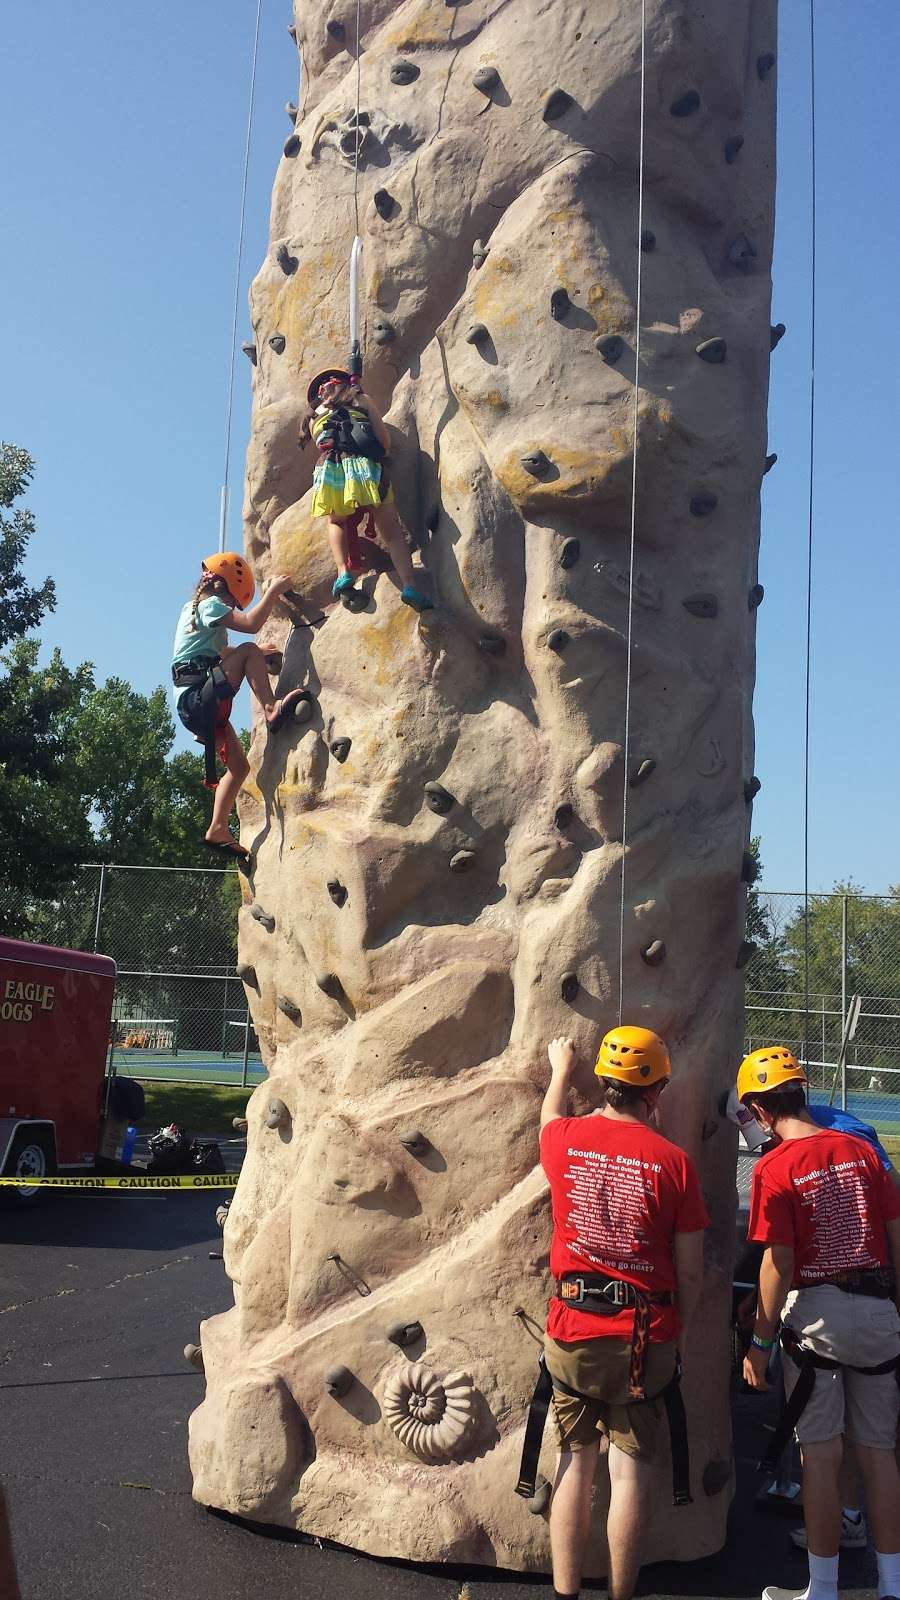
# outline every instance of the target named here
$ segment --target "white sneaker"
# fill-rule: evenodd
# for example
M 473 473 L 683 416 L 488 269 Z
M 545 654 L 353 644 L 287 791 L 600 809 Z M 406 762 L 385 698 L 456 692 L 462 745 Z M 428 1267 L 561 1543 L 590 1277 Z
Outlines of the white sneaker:
M 867 1544 L 867 1529 L 865 1517 L 861 1513 L 858 1520 L 854 1521 L 842 1511 L 840 1541 L 840 1549 L 854 1549 L 865 1548 Z M 790 1538 L 797 1547 L 804 1550 L 808 1548 L 807 1532 L 803 1525 L 790 1531 Z
M 788 1589 L 776 1586 L 767 1586 L 762 1595 L 762 1600 L 804 1600 L 808 1590 L 808 1584 L 801 1589 Z

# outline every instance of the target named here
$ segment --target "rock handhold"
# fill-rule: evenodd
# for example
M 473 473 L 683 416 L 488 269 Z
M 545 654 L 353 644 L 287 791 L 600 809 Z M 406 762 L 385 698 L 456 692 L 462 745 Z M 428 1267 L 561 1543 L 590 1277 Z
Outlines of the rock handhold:
M 543 450 L 536 450 L 525 455 L 520 458 L 523 466 L 528 473 L 538 479 L 545 478 L 551 470 L 552 463 Z
M 241 346 L 241 350 L 250 360 L 252 365 L 257 366 L 257 346 L 254 342 L 244 341 Z
M 763 584 L 755 583 L 748 591 L 748 609 L 751 613 L 756 610 L 762 602 L 765 593 Z
M 297 44 L 297 30 L 296 25 L 292 24 L 287 25 L 287 30 L 294 43 Z
M 498 635 L 482 635 L 478 641 L 478 648 L 486 654 L 498 657 L 504 655 L 507 647 L 506 639 Z
M 384 220 L 389 219 L 394 211 L 396 202 L 388 190 L 382 187 L 376 190 L 373 197 L 373 202 L 378 213 Z
M 721 337 L 714 337 L 701 342 L 696 347 L 696 354 L 702 360 L 710 364 L 721 364 L 726 360 L 727 346 L 726 340 Z
M 348 896 L 348 892 L 346 888 L 340 881 L 336 880 L 329 880 L 326 885 L 328 893 L 333 902 L 338 908 L 342 908 L 346 902 Z
M 274 932 L 276 924 L 275 917 L 268 913 L 258 904 L 253 904 L 250 908 L 250 915 L 255 920 L 269 932 Z
M 476 269 L 479 269 L 485 262 L 489 253 L 489 249 L 480 239 L 476 239 L 473 244 L 472 254 L 473 264 Z
M 554 817 L 555 825 L 560 831 L 564 831 L 569 828 L 575 817 L 574 808 L 571 804 L 566 802 L 559 805 L 556 809 Z
M 232 1126 L 235 1131 L 241 1134 L 246 1134 L 248 1130 L 248 1121 L 247 1117 L 236 1116 L 232 1118 Z
M 730 244 L 728 250 L 728 261 L 731 266 L 742 271 L 749 271 L 758 252 L 745 234 L 740 234 Z
M 326 27 L 326 31 L 331 38 L 337 40 L 343 40 L 345 36 L 346 31 L 344 23 L 338 19 L 334 18 L 328 20 Z
M 315 709 L 315 702 L 311 692 L 305 691 L 295 704 L 292 712 L 294 723 L 303 724 L 312 719 Z
M 555 321 L 562 321 L 570 310 L 572 302 L 566 288 L 559 286 L 552 291 L 550 302 L 551 315 Z
M 473 86 L 482 93 L 489 96 L 495 91 L 500 82 L 500 74 L 494 66 L 483 66 L 474 73 L 472 80 Z
M 700 518 L 710 515 L 718 506 L 718 496 L 712 492 L 698 492 L 690 498 L 689 509 L 692 516 Z
M 335 1365 L 326 1370 L 324 1382 L 327 1393 L 334 1398 L 341 1398 L 348 1393 L 354 1381 L 353 1373 L 345 1365 Z
M 450 858 L 449 869 L 455 873 L 462 873 L 470 870 L 476 859 L 476 853 L 468 849 L 461 849 Z
M 639 763 L 629 776 L 629 787 L 636 788 L 646 781 L 656 769 L 657 762 L 651 758 L 646 758 Z
M 385 346 L 395 341 L 396 333 L 393 323 L 384 318 L 379 318 L 373 324 L 373 341 L 380 346 Z
M 724 155 L 726 163 L 730 165 L 734 164 L 745 142 L 744 136 L 740 134 L 736 134 L 727 138 L 724 145 Z
M 571 641 L 570 636 L 564 629 L 559 628 L 551 631 L 546 640 L 546 644 L 548 648 L 556 653 L 562 653 Z
M 704 1468 L 702 1476 L 702 1487 L 707 1497 L 713 1497 L 722 1491 L 731 1482 L 732 1470 L 730 1462 L 723 1458 L 716 1458 L 708 1462 Z
M 736 961 L 736 967 L 739 971 L 746 967 L 757 951 L 757 946 L 752 941 L 744 940 L 740 945 Z
M 701 593 L 689 596 L 682 600 L 683 607 L 692 615 L 705 619 L 715 619 L 718 614 L 718 599 L 714 594 L 706 593 Z
M 297 1028 L 303 1026 L 303 1013 L 296 1004 L 295 1000 L 291 1000 L 285 995 L 277 995 L 274 1002 L 285 1017 L 291 1022 L 295 1022 Z
M 696 89 L 690 89 L 675 99 L 670 106 L 670 113 L 674 118 L 681 119 L 686 118 L 694 114 L 700 109 L 701 101 L 699 93 Z
M 488 327 L 483 323 L 475 323 L 468 330 L 465 336 L 465 340 L 468 344 L 476 346 L 481 346 L 491 341 L 491 337 Z
M 223 1230 L 227 1219 L 230 1207 L 230 1202 L 226 1202 L 216 1207 L 215 1220 L 218 1227 Z
M 278 1010 L 282 1012 L 287 1018 L 298 1026 L 302 1026 L 302 1015 L 301 1008 L 287 996 L 280 994 L 276 996 L 276 1003 Z
M 786 333 L 786 326 L 783 322 L 770 326 L 770 352 L 775 350 L 777 346 Z
M 595 347 L 608 365 L 615 365 L 621 358 L 625 350 L 625 342 L 621 336 L 613 334 L 598 337 L 595 341 Z
M 315 980 L 318 987 L 326 996 L 337 1000 L 342 998 L 344 992 L 340 978 L 334 973 L 323 972 L 316 975 Z
M 570 1005 L 576 998 L 580 989 L 580 981 L 576 972 L 568 972 L 563 975 L 560 985 L 560 993 L 563 1000 Z
M 667 955 L 667 948 L 664 941 L 658 939 L 653 941 L 641 950 L 641 959 L 649 966 L 653 967 L 661 965 Z
M 284 108 L 292 124 L 295 123 L 299 114 L 299 107 L 295 102 L 287 101 Z
M 291 1121 L 291 1114 L 285 1103 L 280 1098 L 272 1098 L 269 1103 L 263 1118 L 266 1127 L 273 1130 L 289 1126 Z
M 761 81 L 765 81 L 769 75 L 776 62 L 775 54 L 771 52 L 766 52 L 761 54 L 757 57 L 756 66 L 758 76 Z
M 525 1499 L 525 1505 L 531 1514 L 537 1516 L 543 1515 L 549 1506 L 551 1497 L 552 1487 L 547 1479 L 539 1477 L 536 1481 L 534 1494 Z
M 422 1157 L 431 1149 L 431 1145 L 426 1136 L 417 1129 L 413 1129 L 399 1134 L 399 1144 L 415 1157 Z
M 424 1337 L 424 1330 L 419 1320 L 410 1322 L 396 1322 L 389 1326 L 385 1335 L 388 1341 L 402 1348 L 412 1344 Z
M 580 541 L 576 538 L 571 538 L 566 540 L 562 547 L 559 558 L 560 564 L 565 570 L 569 570 L 578 562 L 581 552 Z
M 741 883 L 751 884 L 755 882 L 759 875 L 759 864 L 754 854 L 749 851 L 745 851 L 742 856 L 742 862 L 740 878 Z
M 562 117 L 574 104 L 573 97 L 561 88 L 555 88 L 545 98 L 542 109 L 542 117 L 545 122 L 555 121 Z
M 286 243 L 282 241 L 279 245 L 276 252 L 276 259 L 279 266 L 285 275 L 291 275 L 295 273 L 299 264 L 298 258 L 292 255 Z
M 640 248 L 642 253 L 651 253 L 655 250 L 657 242 L 655 232 L 649 229 L 642 230 L 640 241 Z
M 350 752 L 352 741 L 346 737 L 340 737 L 331 741 L 329 748 L 331 754 L 339 763 L 343 764 L 346 760 Z
M 440 784 L 436 782 L 427 782 L 424 786 L 424 791 L 426 803 L 431 810 L 439 815 L 446 815 L 451 811 L 456 803 L 454 796 Z
M 761 789 L 761 780 L 754 774 L 750 779 L 744 781 L 743 790 L 744 800 L 746 804 L 751 804 Z
M 242 963 L 237 966 L 236 972 L 238 979 L 248 987 L 259 990 L 259 983 L 256 969 L 251 965 Z
M 286 346 L 286 339 L 284 335 L 280 333 L 275 333 L 268 337 L 268 344 L 273 351 L 277 354 L 282 354 Z
M 205 1373 L 205 1369 L 204 1360 L 201 1347 L 194 1343 L 187 1343 L 184 1348 L 184 1356 L 187 1362 L 200 1373 Z
M 300 137 L 296 134 L 290 134 L 286 140 L 283 147 L 283 155 L 287 158 L 293 158 L 298 154 L 301 148 L 301 142 Z
M 420 68 L 412 61 L 405 59 L 399 59 L 393 63 L 390 72 L 390 81 L 396 85 L 405 86 L 415 81 L 420 76 Z
M 772 469 L 777 462 L 778 458 L 777 453 L 770 453 L 764 458 L 763 475 L 767 475 Z
M 344 591 L 340 596 L 342 607 L 357 615 L 368 608 L 371 599 L 365 590 L 352 587 Z

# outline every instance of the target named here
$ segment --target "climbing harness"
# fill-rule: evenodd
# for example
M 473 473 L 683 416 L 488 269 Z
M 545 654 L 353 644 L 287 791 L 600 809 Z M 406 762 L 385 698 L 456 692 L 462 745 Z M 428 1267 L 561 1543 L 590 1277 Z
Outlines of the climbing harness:
M 759 1472 L 770 1474 L 777 1472 L 782 1455 L 813 1393 L 817 1370 L 835 1371 L 843 1369 L 867 1376 L 882 1376 L 894 1372 L 900 1385 L 900 1355 L 873 1366 L 863 1367 L 837 1361 L 818 1354 L 804 1345 L 795 1330 L 785 1324 L 782 1328 L 779 1341 L 784 1352 L 799 1369 L 799 1376 L 790 1396 L 784 1403 L 781 1415 L 764 1455 L 758 1463 Z M 883 1299 L 892 1298 L 893 1284 L 890 1273 L 871 1271 L 829 1280 L 827 1285 L 840 1288 L 847 1293 Z
M 229 482 L 236 346 L 248 181 L 254 110 L 262 2 L 257 0 L 257 5 L 251 71 L 237 247 L 226 408 L 224 469 L 220 498 L 219 551 L 225 550 L 230 493 Z
M 633 416 L 633 434 L 626 653 L 625 720 L 623 748 L 623 802 L 620 888 L 618 1022 L 622 1024 L 624 995 L 624 956 L 627 832 L 630 753 L 631 677 L 633 627 L 636 527 L 638 441 L 640 385 L 643 209 L 644 186 L 645 89 L 646 75 L 646 0 L 641 0 L 640 81 L 640 118 L 639 133 L 637 251 L 635 333 L 635 370 Z
M 172 680 L 175 687 L 181 689 L 199 689 L 196 733 L 203 743 L 204 757 L 204 787 L 213 790 L 217 788 L 216 753 L 225 762 L 226 752 L 222 735 L 230 717 L 233 700 L 233 689 L 217 657 L 200 656 L 188 662 L 175 663 L 172 668 Z

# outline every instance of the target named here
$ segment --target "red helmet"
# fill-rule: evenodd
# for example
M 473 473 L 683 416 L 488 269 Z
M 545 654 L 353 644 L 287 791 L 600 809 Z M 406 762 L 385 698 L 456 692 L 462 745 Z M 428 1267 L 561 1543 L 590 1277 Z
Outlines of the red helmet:
M 311 382 L 308 388 L 307 395 L 308 402 L 311 406 L 316 404 L 320 387 L 328 378 L 335 378 L 348 383 L 352 380 L 350 374 L 346 369 L 328 368 L 318 373 Z

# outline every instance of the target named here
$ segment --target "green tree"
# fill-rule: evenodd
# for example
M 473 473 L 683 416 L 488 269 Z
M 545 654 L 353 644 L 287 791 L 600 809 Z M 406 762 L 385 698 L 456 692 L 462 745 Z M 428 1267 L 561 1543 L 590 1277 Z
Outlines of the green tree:
M 26 580 L 22 568 L 29 543 L 35 531 L 33 512 L 23 507 L 14 508 L 14 502 L 23 495 L 33 476 L 35 462 L 26 450 L 5 442 L 0 444 L 0 649 L 38 626 L 46 611 L 55 609 L 55 587 L 50 577 L 38 588 L 34 588 Z

